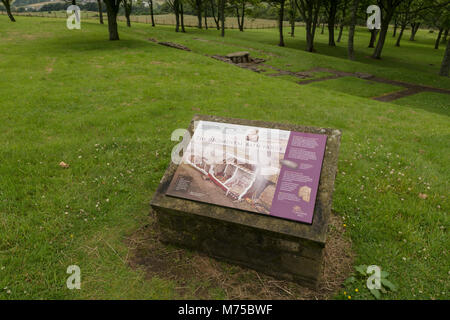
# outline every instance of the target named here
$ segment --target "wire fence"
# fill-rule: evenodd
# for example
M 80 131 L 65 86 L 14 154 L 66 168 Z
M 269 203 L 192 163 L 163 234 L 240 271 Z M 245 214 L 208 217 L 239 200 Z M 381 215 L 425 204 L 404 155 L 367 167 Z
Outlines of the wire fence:
M 278 20 L 260 19 L 247 18 L 244 23 L 244 29 L 269 29 L 278 27 Z M 37 12 L 14 12 L 13 15 L 16 16 L 40 17 L 51 18 L 62 18 L 66 19 L 69 15 L 64 11 L 43 12 L 39 11 Z M 166 14 L 164 15 L 154 15 L 154 20 L 156 25 L 176 25 L 175 14 Z M 151 24 L 151 15 L 131 15 L 129 20 L 133 23 L 142 23 Z M 198 21 L 196 16 L 188 15 L 184 15 L 184 23 L 185 27 L 198 27 Z M 98 20 L 99 18 L 98 12 L 85 11 L 81 11 L 81 20 Z M 238 29 L 239 27 L 236 17 L 227 17 L 225 27 L 227 29 Z M 207 26 L 211 29 L 216 29 L 216 24 L 213 17 L 207 17 Z M 122 22 L 126 21 L 126 16 L 118 16 L 117 20 Z M 290 27 L 290 23 L 286 21 L 283 24 L 284 27 Z M 103 15 L 105 22 L 107 21 L 107 16 L 105 12 Z M 296 21 L 296 26 L 301 26 L 304 24 Z M 0 10 L 1 15 L 6 15 L 6 11 Z M 205 27 L 204 18 L 202 18 L 202 27 Z

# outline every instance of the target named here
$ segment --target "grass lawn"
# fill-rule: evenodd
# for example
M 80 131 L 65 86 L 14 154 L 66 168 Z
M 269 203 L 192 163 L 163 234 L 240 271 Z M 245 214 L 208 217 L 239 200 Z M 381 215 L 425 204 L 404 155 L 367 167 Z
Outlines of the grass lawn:
M 343 79 L 301 86 L 288 79 L 267 76 L 221 62 L 205 56 L 247 50 L 254 56 L 265 58 L 267 64 L 292 71 L 304 71 L 317 66 L 353 72 L 365 72 L 392 79 L 450 89 L 450 80 L 436 76 L 443 49 L 433 50 L 433 35 L 421 30 L 415 43 L 404 41 L 401 48 L 394 48 L 389 38 L 382 61 L 367 59 L 369 34 L 361 28 L 356 35 L 357 62 L 345 60 L 345 42 L 334 49 L 326 47 L 326 35 L 318 35 L 317 54 L 304 53 L 304 30 L 299 28 L 295 39 L 286 37 L 288 48 L 277 47 L 276 30 L 228 31 L 224 40 L 220 38 L 217 31 L 189 29 L 187 34 L 175 33 L 172 28 L 135 24 L 130 29 L 120 22 L 120 41 L 107 42 L 107 27 L 92 21 L 82 21 L 82 30 L 68 30 L 63 19 L 19 17 L 14 25 L 0 15 L 0 299 L 28 298 L 35 299 L 106 298 L 165 299 L 195 297 L 201 279 L 186 281 L 182 295 L 177 289 L 177 281 L 161 277 L 147 277 L 142 270 L 131 268 L 127 262 L 130 249 L 126 241 L 141 227 L 150 223 L 149 202 L 170 159 L 171 150 L 176 143 L 169 139 L 173 130 L 187 127 L 194 113 L 338 128 L 343 131 L 333 208 L 345 221 L 344 236 L 352 241 L 356 265 L 378 265 L 390 273 L 389 279 L 399 288 L 383 297 L 399 299 L 449 299 L 449 182 L 450 142 L 449 99 L 447 95 L 423 93 L 386 104 L 365 98 L 394 89 L 376 84 L 364 86 L 362 80 L 351 80 L 353 91 Z M 344 285 L 333 297 L 359 299 L 372 298 L 361 282 Z M 68 290 L 66 268 L 73 263 L 81 267 L 83 290 Z M 180 43 L 192 48 L 192 53 L 152 43 L 149 38 Z M 227 298 L 226 290 L 219 285 L 209 284 L 208 298 Z M 60 160 L 69 163 L 70 169 L 59 168 Z
M 327 81 L 319 82 L 312 83 L 307 85 L 330 91 L 344 92 L 344 93 L 356 96 L 369 98 L 379 96 L 388 93 L 398 91 L 402 89 L 402 87 L 400 87 L 382 83 L 378 83 L 352 77 L 344 77 L 337 79 L 331 79 Z
M 394 101 L 395 105 L 396 104 L 413 107 L 414 108 L 420 108 L 428 110 L 437 113 L 449 116 L 450 112 L 450 104 L 448 100 L 448 97 L 443 95 L 439 93 L 426 92 L 422 92 L 415 95 L 402 98 Z

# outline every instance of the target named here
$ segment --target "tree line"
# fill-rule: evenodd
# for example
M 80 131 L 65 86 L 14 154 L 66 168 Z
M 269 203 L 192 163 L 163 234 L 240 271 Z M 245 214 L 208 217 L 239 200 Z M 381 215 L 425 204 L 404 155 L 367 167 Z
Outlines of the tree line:
M 315 35 L 321 27 L 322 34 L 326 26 L 328 30 L 328 45 L 332 47 L 336 46 L 336 42 L 341 42 L 344 27 L 348 29 L 347 45 L 348 59 L 355 60 L 354 38 L 356 25 L 365 25 L 370 13 L 366 11 L 367 7 L 375 2 L 381 10 L 381 21 L 380 28 L 371 30 L 371 35 L 368 47 L 373 48 L 372 58 L 381 59 L 389 28 L 392 28 L 392 36 L 396 38 L 396 46 L 400 46 L 406 30 L 409 26 L 410 31 L 409 40 L 415 42 L 415 36 L 420 27 L 427 27 L 438 31 L 433 48 L 438 49 L 441 44 L 446 46 L 439 74 L 443 76 L 449 76 L 450 62 L 450 0 L 297 0 L 167 0 L 164 6 L 175 15 L 175 32 L 186 32 L 184 21 L 184 13 L 193 14 L 197 17 L 197 27 L 209 29 L 207 17 L 213 18 L 215 28 L 220 31 L 221 37 L 225 36 L 226 18 L 231 16 L 238 21 L 239 31 L 244 31 L 245 18 L 249 13 L 256 12 L 258 8 L 270 8 L 278 22 L 279 35 L 278 46 L 284 46 L 284 22 L 288 21 L 290 25 L 289 36 L 295 37 L 296 22 L 300 21 L 304 23 L 306 36 L 306 51 L 315 52 Z M 131 26 L 130 16 L 134 4 L 140 6 L 144 5 L 148 8 L 151 16 L 152 26 L 155 26 L 154 17 L 155 12 L 153 0 L 103 0 L 104 8 L 101 0 L 97 0 L 100 23 L 103 23 L 103 14 L 105 10 L 108 17 L 109 40 L 120 40 L 117 25 L 117 16 L 121 7 L 125 15 L 128 26 Z M 1 0 L 11 21 L 15 21 L 11 11 L 11 4 L 13 0 Z M 76 4 L 76 0 L 71 0 L 71 4 Z

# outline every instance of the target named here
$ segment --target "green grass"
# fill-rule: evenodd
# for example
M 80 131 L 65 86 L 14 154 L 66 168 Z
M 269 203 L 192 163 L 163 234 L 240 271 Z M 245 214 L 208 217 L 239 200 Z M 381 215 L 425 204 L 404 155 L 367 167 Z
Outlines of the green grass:
M 336 79 L 331 79 L 326 81 L 313 83 L 306 85 L 331 91 L 341 92 L 355 96 L 364 97 L 369 98 L 379 96 L 388 93 L 398 91 L 402 89 L 402 87 L 395 86 L 387 84 L 374 82 L 356 78 L 352 77 L 344 77 Z
M 450 108 L 449 97 L 446 95 L 438 93 L 427 92 L 423 92 L 415 95 L 402 98 L 394 101 L 393 103 L 410 107 L 415 108 L 419 108 L 449 116 L 450 112 Z
M 402 40 L 401 47 L 394 47 L 395 41 L 390 30 L 387 37 L 381 60 L 369 58 L 373 52 L 373 48 L 368 48 L 370 34 L 366 28 L 358 27 L 355 38 L 355 53 L 356 63 L 347 60 L 347 31 L 344 31 L 341 42 L 335 47 L 328 47 L 328 34 L 316 34 L 315 50 L 318 54 L 303 54 L 300 60 L 297 54 L 297 50 L 290 51 L 285 48 L 278 48 L 272 47 L 278 43 L 278 32 L 275 28 L 262 31 L 250 30 L 240 33 L 232 31 L 233 37 L 227 40 L 237 42 L 237 40 L 256 42 L 264 46 L 270 45 L 273 53 L 280 53 L 282 57 L 277 65 L 290 64 L 296 71 L 309 69 L 318 65 L 343 71 L 354 72 L 366 72 L 381 77 L 417 83 L 450 89 L 450 82 L 448 78 L 436 77 L 442 61 L 445 46 L 441 46 L 438 50 L 433 50 L 436 33 L 430 33 L 426 30 L 419 30 L 416 36 L 416 41 Z M 305 29 L 297 26 L 294 39 L 285 33 L 284 40 L 287 48 L 304 50 L 306 46 L 305 41 Z
M 293 75 L 285 74 L 279 75 L 279 71 L 268 69 L 264 73 L 264 75 L 277 74 L 273 77 L 280 79 L 291 81 L 297 83 L 301 83 L 302 81 L 306 81 L 314 79 L 318 79 L 325 78 L 329 76 L 333 76 L 334 74 L 326 72 L 310 72 L 308 76 L 304 78 L 300 78 L 298 77 Z
M 267 58 L 266 63 L 294 71 L 302 71 L 318 66 L 348 71 L 370 72 L 383 77 L 450 88 L 450 80 L 438 77 L 429 63 L 437 63 L 443 51 L 431 49 L 429 35 L 421 31 L 417 43 L 409 44 L 408 57 L 399 58 L 388 41 L 383 61 L 366 60 L 363 46 L 369 35 L 361 30 L 357 35 L 358 62 L 350 62 L 324 45 L 325 36 L 318 36 L 318 52 L 336 56 L 306 53 L 302 49 L 303 33 L 297 29 L 298 38 L 287 40 L 289 48 L 277 48 L 275 30 L 237 32 L 229 30 L 225 39 L 219 39 L 217 31 L 188 30 L 188 34 L 174 33 L 173 28 L 134 24 L 130 29 L 120 24 L 121 41 L 107 42 L 107 28 L 92 21 L 82 23 L 82 30 L 66 30 L 65 20 L 20 17 L 15 25 L 0 15 L 0 164 L 0 299 L 37 298 L 65 299 L 74 298 L 178 298 L 175 281 L 156 278 L 146 279 L 143 272 L 130 268 L 125 261 L 130 250 L 124 240 L 149 221 L 149 202 L 169 162 L 171 150 L 176 143 L 169 140 L 173 129 L 186 128 L 195 113 L 339 128 L 343 133 L 333 209 L 345 218 L 347 232 L 343 235 L 352 240 L 356 256 L 355 264 L 379 265 L 390 273 L 389 279 L 398 286 L 398 292 L 388 293 L 387 298 L 412 299 L 449 298 L 448 278 L 449 144 L 448 96 L 433 96 L 434 103 L 414 103 L 415 96 L 401 104 L 384 103 L 341 92 L 340 83 L 330 88 L 297 85 L 291 81 L 269 77 L 211 59 L 203 54 L 220 54 L 251 48 L 251 55 Z M 66 267 L 72 264 L 80 265 L 82 273 L 82 290 L 66 290 Z M 188 52 L 161 46 L 147 40 L 151 37 L 185 44 L 194 51 Z M 195 297 L 196 282 L 186 283 L 185 297 Z M 353 299 L 371 298 L 370 294 L 359 286 L 359 293 L 352 295 Z M 223 290 L 219 287 L 210 289 L 212 298 L 223 298 Z M 69 169 L 61 169 L 58 164 L 61 160 L 71 165 Z M 351 284 L 337 294 L 338 299 L 344 290 L 354 292 Z M 427 193 L 427 199 L 418 198 L 419 193 Z M 212 42 L 194 40 L 200 37 Z M 393 63 L 400 58 L 404 63 Z

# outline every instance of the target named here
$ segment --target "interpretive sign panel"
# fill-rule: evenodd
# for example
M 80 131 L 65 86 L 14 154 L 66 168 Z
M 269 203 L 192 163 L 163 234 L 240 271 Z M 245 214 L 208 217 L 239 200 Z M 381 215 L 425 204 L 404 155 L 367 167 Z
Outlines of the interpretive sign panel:
M 168 188 L 166 195 L 249 211 L 310 224 L 312 223 L 327 138 L 327 134 L 300 132 L 211 121 L 197 121 L 195 130 Z

